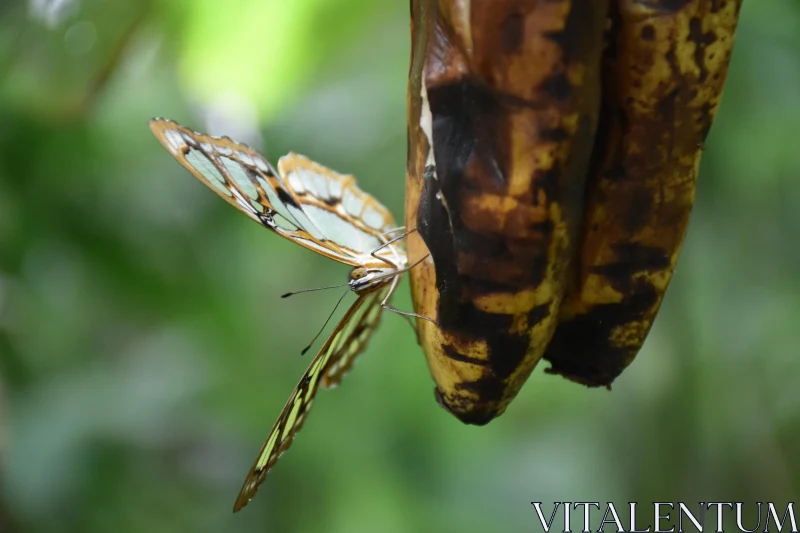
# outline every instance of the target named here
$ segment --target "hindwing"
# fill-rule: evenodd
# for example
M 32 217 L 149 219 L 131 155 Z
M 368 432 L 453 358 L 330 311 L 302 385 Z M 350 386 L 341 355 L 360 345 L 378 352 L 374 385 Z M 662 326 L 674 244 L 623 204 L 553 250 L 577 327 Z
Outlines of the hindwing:
M 288 448 L 307 417 L 320 384 L 325 388 L 338 384 L 345 372 L 351 367 L 355 357 L 363 351 L 369 339 L 379 323 L 382 309 L 381 303 L 393 286 L 390 282 L 373 291 L 361 294 L 346 313 L 313 360 L 288 400 L 277 420 L 270 431 L 247 476 L 234 506 L 234 511 L 238 511 L 250 501 L 271 468 Z

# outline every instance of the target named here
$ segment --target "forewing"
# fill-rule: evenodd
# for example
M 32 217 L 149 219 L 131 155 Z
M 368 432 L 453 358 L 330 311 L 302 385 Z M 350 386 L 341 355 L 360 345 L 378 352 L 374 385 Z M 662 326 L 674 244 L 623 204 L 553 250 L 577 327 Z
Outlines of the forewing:
M 389 288 L 389 284 L 374 291 L 360 295 L 336 327 L 310 365 L 290 397 L 270 432 L 246 478 L 234 506 L 234 512 L 245 506 L 253 497 L 269 471 L 279 458 L 290 446 L 295 435 L 302 426 L 308 414 L 321 381 L 323 386 L 327 387 L 338 381 L 357 355 L 365 348 L 368 339 L 378 324 L 381 310 L 380 304 Z M 332 370 L 335 382 L 329 377 Z
M 316 252 L 346 264 L 356 266 L 362 263 L 358 254 L 330 239 L 320 227 L 319 220 L 315 222 L 306 214 L 306 210 L 289 185 L 263 156 L 246 145 L 237 143 L 226 137 L 218 138 L 195 132 L 170 120 L 157 118 L 150 121 L 150 129 L 162 145 L 194 176 L 230 204 L 260 224 L 280 235 Z
M 199 180 L 240 211 L 269 229 L 301 245 L 338 261 L 355 266 L 363 263 L 364 257 L 387 241 L 383 234 L 393 226 L 391 214 L 372 197 L 358 189 L 352 176 L 341 175 L 296 154 L 290 154 L 279 160 L 279 168 L 286 167 L 286 172 L 277 171 L 262 155 L 243 144 L 237 143 L 226 137 L 218 138 L 198 133 L 169 120 L 155 118 L 149 122 L 151 130 L 162 145 L 187 169 Z M 364 205 L 359 218 L 350 215 L 346 206 Z

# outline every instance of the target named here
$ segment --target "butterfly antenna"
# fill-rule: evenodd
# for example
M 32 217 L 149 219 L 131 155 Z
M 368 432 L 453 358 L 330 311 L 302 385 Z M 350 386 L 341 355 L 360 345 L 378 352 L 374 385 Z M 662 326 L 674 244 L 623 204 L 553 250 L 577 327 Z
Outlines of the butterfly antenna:
M 307 346 L 301 351 L 301 356 L 305 354 L 311 347 L 316 340 L 320 335 L 328 323 L 338 307 L 341 302 L 345 296 L 349 292 L 348 288 L 342 295 L 337 302 L 337 303 L 326 320 L 322 327 Z
M 329 289 L 332 288 L 336 288 L 344 286 L 350 284 L 347 281 L 346 283 L 316 288 L 307 289 L 291 292 L 286 293 L 280 296 L 282 298 L 286 298 L 297 294 L 316 291 Z

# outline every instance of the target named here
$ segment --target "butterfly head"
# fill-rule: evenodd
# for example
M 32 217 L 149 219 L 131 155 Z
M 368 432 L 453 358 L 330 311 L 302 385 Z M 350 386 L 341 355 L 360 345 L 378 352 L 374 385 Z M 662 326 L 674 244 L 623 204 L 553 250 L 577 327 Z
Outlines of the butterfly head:
M 396 272 L 396 268 L 392 267 L 377 267 L 357 266 L 350 273 L 350 278 L 348 283 L 351 290 L 358 292 L 367 289 L 374 288 L 387 282 Z

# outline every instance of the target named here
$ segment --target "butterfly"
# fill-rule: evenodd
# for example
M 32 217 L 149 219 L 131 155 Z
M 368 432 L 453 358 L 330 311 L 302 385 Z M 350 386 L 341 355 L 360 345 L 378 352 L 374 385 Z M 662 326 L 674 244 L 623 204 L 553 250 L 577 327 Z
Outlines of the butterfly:
M 383 308 L 414 316 L 390 307 L 387 303 L 404 272 L 409 269 L 406 252 L 398 241 L 403 235 L 390 239 L 390 235 L 399 231 L 390 212 L 373 197 L 359 189 L 353 176 L 340 174 L 322 166 L 301 155 L 290 153 L 279 159 L 276 170 L 259 152 L 225 137 L 217 138 L 192 131 L 170 120 L 155 117 L 148 125 L 160 143 L 199 180 L 240 211 L 273 232 L 329 258 L 352 267 L 347 285 L 359 295 L 320 349 L 291 395 L 263 444 L 234 504 L 234 513 L 250 501 L 271 468 L 291 444 L 295 435 L 304 423 L 320 385 L 325 388 L 338 385 L 377 327 Z

